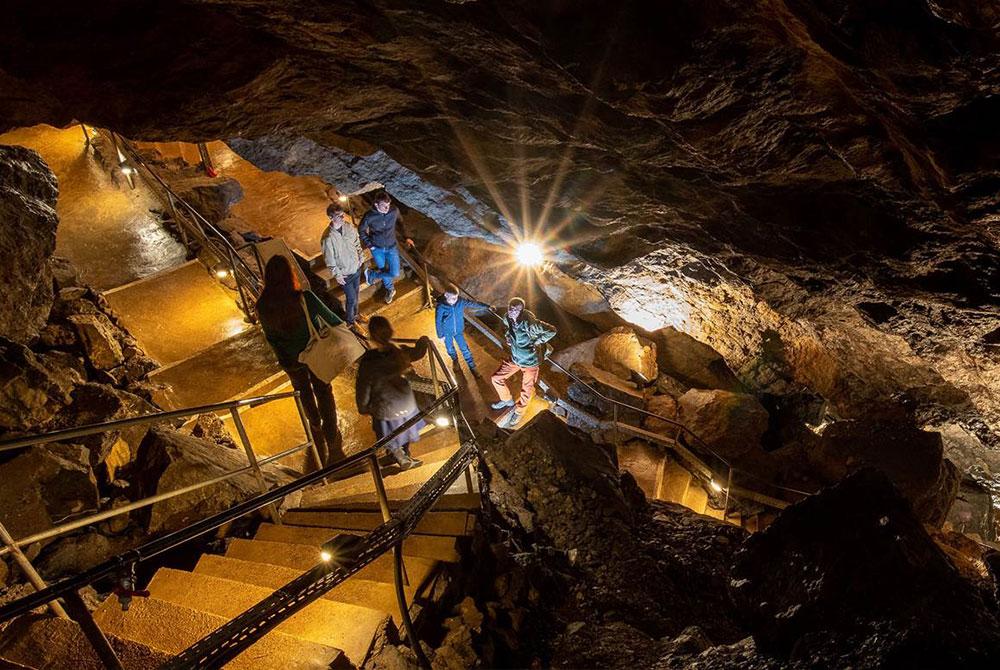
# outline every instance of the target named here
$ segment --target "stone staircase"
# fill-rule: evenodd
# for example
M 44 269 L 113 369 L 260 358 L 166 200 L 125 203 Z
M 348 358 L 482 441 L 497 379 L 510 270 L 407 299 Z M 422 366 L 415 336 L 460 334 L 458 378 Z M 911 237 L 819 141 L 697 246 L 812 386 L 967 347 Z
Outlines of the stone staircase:
M 150 598 L 136 598 L 124 613 L 115 598 L 108 598 L 93 614 L 105 634 L 168 654 L 176 654 L 218 626 L 242 612 L 319 563 L 320 545 L 340 534 L 361 534 L 382 523 L 372 477 L 366 473 L 308 489 L 300 507 L 286 512 L 280 524 L 262 523 L 251 538 L 231 538 L 223 555 L 203 554 L 192 571 L 161 567 L 149 584 Z M 387 625 L 397 625 L 401 619 L 393 585 L 393 557 L 385 554 L 281 624 L 228 665 L 233 668 L 315 668 L 360 666 L 379 632 Z M 407 602 L 420 602 L 431 596 L 443 565 L 459 560 L 457 541 L 472 532 L 479 503 L 479 493 L 456 490 L 465 485 L 460 481 L 422 520 L 403 546 Z M 409 496 L 405 491 L 424 482 L 459 447 L 453 431 L 434 430 L 412 448 L 425 466 L 393 475 L 393 469 L 385 468 L 385 484 L 391 507 L 396 507 Z

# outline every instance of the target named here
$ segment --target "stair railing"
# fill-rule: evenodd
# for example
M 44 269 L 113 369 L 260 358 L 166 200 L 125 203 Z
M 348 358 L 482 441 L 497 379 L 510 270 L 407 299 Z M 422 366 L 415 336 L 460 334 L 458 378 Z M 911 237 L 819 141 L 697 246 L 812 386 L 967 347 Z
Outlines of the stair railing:
M 139 172 L 150 189 L 168 208 L 186 247 L 193 250 L 192 236 L 199 246 L 218 256 L 220 261 L 228 266 L 228 271 L 236 285 L 240 307 L 250 321 L 255 321 L 254 303 L 263 287 L 262 275 L 247 263 L 239 252 L 251 245 L 244 245 L 238 248 L 234 246 L 225 232 L 209 221 L 192 205 L 178 195 L 145 160 L 131 141 L 111 131 L 98 130 L 109 135 L 114 145 L 129 163 L 139 168 Z
M 122 668 L 110 644 L 80 601 L 79 591 L 103 578 L 129 573 L 137 563 L 149 560 L 261 509 L 272 509 L 286 496 L 367 464 L 372 474 L 384 523 L 363 538 L 361 555 L 350 565 L 337 568 L 321 564 L 205 638 L 171 662 L 168 667 L 220 667 L 276 625 L 389 550 L 396 551 L 395 581 L 401 614 L 411 644 L 422 663 L 427 661 L 413 632 L 403 587 L 401 542 L 413 532 L 419 519 L 479 456 L 472 431 L 460 409 L 457 384 L 432 342 L 428 351 L 433 378 L 439 365 L 445 379 L 431 379 L 439 393 L 430 405 L 369 448 L 237 504 L 231 508 L 154 539 L 88 569 L 0 607 L 0 623 L 49 603 L 75 605 L 72 612 L 107 668 Z M 460 448 L 397 514 L 391 513 L 378 459 L 389 443 L 413 426 L 450 408 L 454 427 L 459 431 Z M 292 392 L 184 410 L 165 412 L 0 442 L 0 451 L 53 442 L 146 423 L 181 418 L 213 409 L 239 409 L 299 395 Z M 227 479 L 252 469 L 253 465 L 191 487 L 138 501 L 135 505 L 94 515 L 29 538 L 12 541 L 6 550 L 18 554 L 22 545 L 55 536 L 109 517 Z M 261 608 L 276 597 L 283 603 L 262 622 Z M 259 461 L 259 466 L 313 445 L 307 443 Z M 217 641 L 243 625 L 250 626 L 222 645 Z M 308 425 L 300 404 L 300 417 L 309 437 Z M 193 654 L 201 659 L 194 665 L 185 664 Z

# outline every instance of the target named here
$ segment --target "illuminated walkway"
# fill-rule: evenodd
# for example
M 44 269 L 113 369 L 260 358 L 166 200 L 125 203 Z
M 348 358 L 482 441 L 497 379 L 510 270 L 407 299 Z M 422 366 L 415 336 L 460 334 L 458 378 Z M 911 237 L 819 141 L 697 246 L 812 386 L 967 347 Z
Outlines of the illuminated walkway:
M 16 130 L 0 135 L 0 144 L 20 145 L 37 151 L 56 175 L 59 188 L 56 254 L 66 257 L 74 263 L 87 283 L 101 290 L 114 288 L 183 263 L 186 258 L 186 250 L 160 223 L 159 218 L 150 211 L 161 207 L 160 203 L 144 189 L 130 190 L 126 184 L 116 185 L 106 170 L 96 163 L 78 125 L 62 130 L 41 125 Z

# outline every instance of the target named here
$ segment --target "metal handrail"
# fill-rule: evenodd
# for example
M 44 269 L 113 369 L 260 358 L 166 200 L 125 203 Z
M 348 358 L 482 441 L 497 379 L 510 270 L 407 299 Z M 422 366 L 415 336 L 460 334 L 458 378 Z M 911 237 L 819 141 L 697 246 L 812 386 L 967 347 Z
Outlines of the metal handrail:
M 241 517 L 259 510 L 287 496 L 322 480 L 338 472 L 355 467 L 378 455 L 388 443 L 439 408 L 457 396 L 457 387 L 453 387 L 436 400 L 427 408 L 405 422 L 398 428 L 367 449 L 338 462 L 319 469 L 286 484 L 241 502 L 229 509 L 193 523 L 187 527 L 160 537 L 131 550 L 115 556 L 89 569 L 0 607 L 0 623 L 86 586 L 97 580 L 120 571 L 129 566 L 150 559 Z
M 731 479 L 731 472 L 739 472 L 767 486 L 798 495 L 805 496 L 814 495 L 812 493 L 764 481 L 748 472 L 734 468 L 729 461 L 718 454 L 696 433 L 684 424 L 674 419 L 636 407 L 624 402 L 607 396 L 551 358 L 546 356 L 545 360 L 566 376 L 587 388 L 593 394 L 614 406 L 621 407 L 648 417 L 654 418 L 677 428 L 678 434 L 683 433 L 697 443 L 699 449 L 705 451 L 724 465 L 730 472 L 726 479 Z M 451 283 L 473 300 L 484 305 L 489 305 L 458 282 L 445 277 Z M 483 333 L 498 346 L 502 346 L 498 337 L 491 331 Z M 468 320 L 481 331 L 488 328 L 476 319 Z M 491 308 L 487 311 L 502 322 L 504 318 Z M 711 472 L 712 468 L 706 463 L 699 463 L 706 471 Z M 434 268 L 433 264 L 425 261 L 423 265 L 427 268 Z M 727 497 L 731 486 L 726 486 Z M 696 454 L 689 454 L 696 459 Z
M 284 399 L 298 397 L 298 391 L 292 391 L 178 410 L 150 414 L 104 422 L 37 435 L 0 441 L 0 452 L 19 449 L 103 433 L 133 426 L 160 423 L 219 411 L 253 407 Z M 262 466 L 306 449 L 312 445 L 311 439 L 306 442 L 217 477 L 174 490 L 149 496 L 125 505 L 95 513 L 4 544 L 0 549 L 0 556 L 13 552 L 15 548 L 58 537 L 87 526 L 228 480 L 247 472 L 256 471 Z

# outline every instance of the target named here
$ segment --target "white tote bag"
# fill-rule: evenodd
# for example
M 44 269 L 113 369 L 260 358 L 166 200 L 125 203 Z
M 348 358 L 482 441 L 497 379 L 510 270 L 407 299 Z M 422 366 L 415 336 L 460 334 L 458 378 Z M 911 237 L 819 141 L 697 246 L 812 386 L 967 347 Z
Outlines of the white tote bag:
M 305 348 L 299 355 L 298 360 L 309 367 L 314 375 L 324 381 L 329 383 L 341 372 L 355 362 L 366 351 L 357 338 L 345 325 L 333 326 L 327 325 L 319 330 L 315 328 L 303 296 L 300 300 L 303 311 L 306 317 L 310 338 Z

